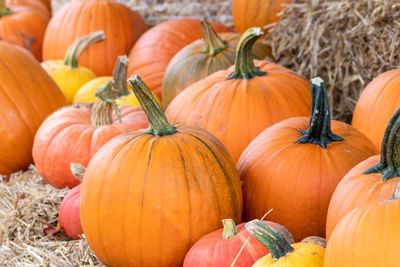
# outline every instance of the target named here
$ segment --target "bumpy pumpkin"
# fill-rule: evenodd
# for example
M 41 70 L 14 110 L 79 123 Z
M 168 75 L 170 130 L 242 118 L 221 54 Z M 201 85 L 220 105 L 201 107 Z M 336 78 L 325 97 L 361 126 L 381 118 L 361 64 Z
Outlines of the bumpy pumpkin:
M 81 200 L 81 219 L 84 232 L 90 246 L 102 262 L 108 266 L 163 267 L 181 266 L 187 252 L 196 241 L 206 234 L 219 228 L 222 219 L 229 218 L 240 223 L 242 208 L 241 185 L 234 162 L 222 144 L 208 132 L 200 128 L 180 124 L 170 125 L 149 90 L 138 76 L 129 79 L 134 91 L 149 119 L 149 129 L 125 134 L 114 138 L 98 151 L 89 164 L 82 183 Z
M 50 19 L 43 14 L 27 6 L 15 5 L 15 6 L 11 3 L 6 4 L 5 0 L 0 0 L 0 40 L 1 40 L 20 46 L 31 52 L 39 62 L 42 58 L 42 44 L 46 27 Z
M 238 164 L 239 173 L 244 183 L 244 218 L 248 220 L 258 218 L 267 210 L 273 208 L 273 212 L 269 216 L 270 220 L 277 221 L 286 226 L 293 235 L 297 241 L 312 235 L 325 237 L 325 225 L 329 201 L 336 186 L 347 172 L 361 161 L 375 154 L 377 150 L 373 144 L 364 135 L 348 124 L 338 121 L 330 121 L 329 103 L 324 83 L 321 78 L 313 78 L 311 82 L 312 110 L 310 118 L 302 117 L 291 118 L 278 123 L 268 128 L 253 140 L 243 153 Z
M 270 253 L 257 261 L 252 267 L 288 267 L 286 266 L 295 267 L 323 267 L 325 249 L 321 246 L 309 243 L 297 243 L 290 245 L 284 237 L 277 231 L 259 220 L 254 220 L 245 224 L 245 227 L 251 234 L 265 246 L 267 247 Z
M 111 92 L 111 81 L 97 90 L 98 98 L 92 106 L 84 105 L 76 105 L 66 107 L 52 114 L 40 127 L 35 137 L 33 149 L 33 158 L 38 172 L 46 182 L 58 188 L 63 188 L 67 185 L 70 189 L 81 182 L 74 177 L 70 171 L 70 163 L 72 162 L 81 164 L 86 167 L 91 158 L 103 145 L 116 136 L 126 132 L 141 129 L 147 127 L 147 122 L 144 114 L 141 108 L 125 106 L 121 106 L 121 121 L 118 120 L 112 109 L 114 97 Z
M 285 119 L 295 116 L 304 116 L 310 113 L 310 95 L 307 82 L 295 73 L 285 68 L 266 61 L 253 61 L 251 50 L 254 43 L 263 32 L 259 28 L 251 28 L 244 34 L 239 42 L 235 66 L 226 70 L 219 71 L 200 81 L 191 85 L 177 96 L 169 105 L 166 112 L 167 117 L 172 121 L 185 123 L 206 129 L 218 138 L 226 147 L 236 162 L 247 145 L 262 131 L 267 127 Z
M 256 239 L 252 237 L 249 238 L 250 234 L 245 228 L 245 223 L 241 224 L 236 227 L 234 221 L 230 219 L 224 219 L 223 224 L 224 228 L 213 232 L 204 236 L 192 246 L 185 258 L 183 267 L 230 267 L 235 260 L 235 267 L 247 267 L 252 265 L 258 259 L 269 253 L 268 249 Z M 268 222 L 264 222 L 281 233 L 290 244 L 294 243 L 293 237 L 285 227 L 273 222 Z M 247 242 L 242 251 L 240 252 L 245 242 Z
M 79 58 L 83 51 L 95 43 L 105 40 L 106 37 L 103 31 L 98 31 L 78 39 L 70 46 L 65 55 L 64 60 L 49 60 L 41 63 L 42 67 L 47 71 L 63 92 L 69 104 L 71 104 L 76 93 L 82 85 L 96 77 L 95 73 L 89 69 L 78 65 Z
M 1 101 L 0 110 L 0 117 L 2 118 L 0 124 L 0 174 L 9 174 L 27 168 L 32 162 L 32 157 L 31 152 L 35 133 L 46 116 L 50 114 L 60 107 L 66 104 L 64 96 L 48 74 L 41 68 L 39 63 L 27 52 L 13 45 L 4 42 L 0 42 L 0 97 Z
M 199 20 L 188 18 L 181 18 L 164 22 L 152 28 L 147 32 L 136 42 L 129 55 L 130 63 L 128 69 L 128 75 L 138 74 L 156 95 L 161 99 L 162 81 L 167 67 L 172 58 L 183 48 L 187 45 L 203 37 Z M 217 33 L 224 32 L 233 32 L 230 28 L 218 23 L 211 23 Z
M 212 27 L 206 20 L 201 20 L 201 26 L 203 34 L 203 39 L 198 40 L 188 45 L 178 52 L 170 62 L 165 73 L 162 86 L 162 96 L 163 108 L 165 109 L 176 95 L 191 84 L 206 77 L 214 72 L 228 68 L 234 64 L 237 44 L 240 38 L 240 34 L 236 33 L 222 33 L 217 35 Z M 263 42 L 257 42 L 254 46 L 252 51 L 256 58 L 263 59 L 267 56 L 272 57 L 268 47 Z
M 50 12 L 49 10 L 43 2 L 39 0 L 6 0 L 6 5 L 9 6 L 21 6 L 31 8 L 35 10 L 40 13 L 47 18 L 50 19 Z
M 335 227 L 344 216 L 352 210 L 381 200 L 387 199 L 395 189 L 400 180 L 400 161 L 398 157 L 400 150 L 399 145 L 400 139 L 398 135 L 400 128 L 400 109 L 398 109 L 393 116 L 388 125 L 385 132 L 382 143 L 380 156 L 373 156 L 354 167 L 342 180 L 337 187 L 330 201 L 327 219 L 327 238 L 329 239 Z
M 79 65 L 86 67 L 94 71 L 97 76 L 112 75 L 114 64 L 118 56 L 128 54 L 131 48 L 140 35 L 147 30 L 147 26 L 140 15 L 123 4 L 117 2 L 112 0 L 76 0 L 64 5 L 51 19 L 45 34 L 43 45 L 43 60 L 59 60 L 63 59 L 68 47 L 78 38 L 86 35 L 95 31 L 103 30 L 107 37 L 106 41 L 95 45 L 86 50 L 79 59 Z

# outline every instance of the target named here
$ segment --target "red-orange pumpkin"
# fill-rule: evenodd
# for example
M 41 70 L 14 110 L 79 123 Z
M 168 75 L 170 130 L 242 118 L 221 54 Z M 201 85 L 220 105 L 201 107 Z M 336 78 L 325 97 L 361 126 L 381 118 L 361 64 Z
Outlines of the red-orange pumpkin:
M 43 2 L 39 0 L 6 0 L 6 5 L 9 6 L 23 6 L 31 8 L 42 14 L 44 16 L 49 19 L 50 17 L 50 12 L 49 10 Z
M 62 201 L 59 212 L 59 216 L 60 224 L 67 236 L 73 239 L 80 239 L 83 231 L 80 220 L 80 201 L 81 183 L 69 191 Z
M 58 108 L 66 104 L 66 101 L 62 93 L 47 73 L 43 70 L 38 62 L 27 52 L 16 46 L 4 42 L 0 42 L 0 97 L 1 101 L 0 108 L 0 143 L 1 147 L 0 152 L 0 174 L 9 174 L 27 168 L 32 162 L 32 157 L 31 152 L 35 133 L 46 116 L 53 112 Z
M 236 162 L 247 145 L 262 131 L 267 127 L 285 119 L 295 116 L 305 116 L 310 113 L 311 100 L 307 81 L 292 71 L 267 61 L 253 61 L 251 50 L 254 43 L 262 34 L 261 28 L 252 28 L 245 33 L 239 42 L 235 66 L 226 70 L 219 71 L 200 81 L 191 85 L 182 92 L 171 102 L 166 111 L 167 116 L 169 120 L 194 125 L 206 129 L 218 138 L 226 147 Z
M 268 210 L 274 208 L 269 216 L 270 220 L 277 221 L 285 225 L 297 241 L 312 235 L 325 237 L 325 224 L 329 201 L 336 186 L 345 174 L 358 163 L 376 153 L 376 148 L 364 135 L 354 128 L 347 124 L 339 121 L 330 121 L 329 103 L 324 83 L 320 78 L 311 79 L 312 110 L 310 118 L 302 117 L 291 118 L 280 122 L 268 128 L 253 140 L 243 153 L 238 164 L 239 173 L 244 185 L 243 189 L 244 197 L 244 218 L 248 220 L 259 218 Z
M 155 94 L 161 99 L 162 83 L 165 71 L 170 61 L 182 48 L 198 39 L 202 38 L 202 33 L 199 20 L 188 18 L 183 18 L 166 21 L 152 28 L 141 37 L 136 43 L 130 52 L 129 59 L 128 75 L 138 74 Z M 217 33 L 224 32 L 231 32 L 231 29 L 219 23 L 211 23 Z
M 45 34 L 43 46 L 43 60 L 48 60 L 63 59 L 69 46 L 78 38 L 102 29 L 107 37 L 106 41 L 92 46 L 80 55 L 79 64 L 92 70 L 99 76 L 111 75 L 114 67 L 114 63 L 119 55 L 128 54 L 131 48 L 140 35 L 147 30 L 147 26 L 139 14 L 120 3 L 110 0 L 75 0 L 70 3 L 64 5 L 51 19 Z

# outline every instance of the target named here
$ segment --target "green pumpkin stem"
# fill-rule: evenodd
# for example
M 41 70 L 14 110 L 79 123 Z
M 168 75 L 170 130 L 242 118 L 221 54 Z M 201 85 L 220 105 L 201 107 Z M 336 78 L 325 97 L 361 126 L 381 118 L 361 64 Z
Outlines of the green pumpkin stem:
M 247 30 L 241 37 L 238 43 L 236 52 L 235 65 L 235 71 L 228 76 L 228 80 L 231 79 L 250 79 L 257 76 L 263 76 L 267 74 L 266 72 L 260 71 L 258 67 L 255 66 L 253 61 L 254 57 L 252 53 L 252 47 L 259 37 L 263 35 L 262 29 L 258 27 L 254 27 Z
M 105 37 L 104 31 L 97 31 L 82 37 L 76 40 L 71 44 L 66 53 L 64 61 L 64 64 L 73 68 L 77 68 L 78 66 L 78 61 L 80 56 L 85 49 L 94 44 L 101 41 L 105 40 L 106 36 Z
M 149 128 L 148 133 L 155 136 L 159 136 L 170 135 L 176 133 L 175 128 L 171 125 L 169 123 L 164 113 L 160 107 L 152 94 L 150 90 L 144 83 L 142 79 L 137 75 L 133 75 L 128 81 L 131 87 L 146 115 L 148 119 L 149 123 Z
M 309 129 L 300 132 L 304 135 L 295 142 L 298 143 L 307 143 L 311 144 L 318 145 L 325 149 L 327 145 L 333 142 L 345 140 L 341 137 L 332 133 L 331 128 L 331 120 L 330 113 L 329 100 L 326 93 L 326 88 L 324 82 L 320 77 L 315 78 L 311 79 L 311 93 L 312 101 L 311 114 L 309 124 Z
M 214 56 L 223 51 L 227 49 L 227 46 L 225 41 L 224 41 L 217 35 L 212 26 L 207 20 L 203 19 L 202 21 L 201 19 L 201 27 L 203 35 L 204 42 L 204 46 L 201 51 L 201 53 L 207 53 L 211 56 Z
M 7 1 L 3 0 L 0 0 L 0 18 L 4 16 L 9 15 L 13 13 L 10 9 L 6 7 L 6 3 L 5 2 Z
M 123 56 L 119 56 L 116 63 L 113 74 L 114 86 L 116 90 L 116 96 L 119 97 L 128 95 L 129 93 L 127 86 L 126 79 L 127 81 L 127 69 L 129 61 L 128 57 L 125 55 Z
M 224 239 L 228 239 L 236 235 L 237 235 L 237 229 L 235 223 L 232 219 L 223 219 L 222 221 L 224 229 L 223 230 L 222 236 Z
M 112 115 L 113 107 L 118 119 L 121 123 L 121 116 L 119 108 L 115 101 L 115 96 L 112 89 L 112 81 L 108 81 L 106 84 L 96 89 L 96 99 L 92 106 L 91 121 L 92 126 L 97 127 L 108 125 L 112 124 Z
M 282 235 L 277 231 L 269 226 L 265 223 L 260 220 L 254 220 L 245 224 L 246 230 L 266 247 L 271 253 L 272 257 L 276 260 L 286 255 L 294 250 L 294 249 Z
M 400 176 L 400 147 L 399 149 L 400 141 L 400 137 L 399 133 L 400 127 L 400 107 L 394 114 L 390 120 L 388 125 L 385 131 L 381 147 L 381 158 L 379 163 L 371 167 L 364 172 L 364 174 L 378 173 L 382 173 L 382 181 L 386 181 L 392 178 Z

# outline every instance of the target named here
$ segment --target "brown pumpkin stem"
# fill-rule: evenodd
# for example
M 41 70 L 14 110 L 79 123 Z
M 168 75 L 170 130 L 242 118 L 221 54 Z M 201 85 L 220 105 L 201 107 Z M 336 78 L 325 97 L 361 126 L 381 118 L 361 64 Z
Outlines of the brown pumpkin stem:
M 13 12 L 8 8 L 6 6 L 5 0 L 0 0 L 0 17 L 1 17 L 12 14 Z
M 300 132 L 304 135 L 295 142 L 298 143 L 306 143 L 318 145 L 325 149 L 329 143 L 345 140 L 341 137 L 332 133 L 331 128 L 331 120 L 330 113 L 329 100 L 326 93 L 326 88 L 324 82 L 321 78 L 318 77 L 311 79 L 311 93 L 312 101 L 311 114 L 309 122 L 309 129 Z
M 74 177 L 81 181 L 83 180 L 84 175 L 86 171 L 86 167 L 78 163 L 72 163 L 71 161 L 70 168 L 70 169 Z
M 246 230 L 266 247 L 270 251 L 273 258 L 277 260 L 281 257 L 285 256 L 289 253 L 293 251 L 294 249 L 280 233 L 266 224 L 260 220 L 254 220 L 245 224 Z
M 121 122 L 121 115 L 118 106 L 115 101 L 115 96 L 112 90 L 112 82 L 108 81 L 106 84 L 96 89 L 96 95 L 97 97 L 92 107 L 91 119 L 91 123 L 93 127 L 98 127 L 112 124 L 112 113 L 113 107 L 118 118 L 119 122 Z
M 237 229 L 235 223 L 232 219 L 223 219 L 222 221 L 224 229 L 223 230 L 222 236 L 224 239 L 228 239 L 236 235 L 237 235 Z
M 236 52 L 235 65 L 235 71 L 228 76 L 228 80 L 231 79 L 250 79 L 257 76 L 262 76 L 267 74 L 266 72 L 260 71 L 258 67 L 255 66 L 253 61 L 254 57 L 252 53 L 252 47 L 259 37 L 263 35 L 262 29 L 258 27 L 254 27 L 247 30 L 241 37 L 238 43 Z
M 212 26 L 207 20 L 203 19 L 200 23 L 201 23 L 201 27 L 203 35 L 204 42 L 204 46 L 201 51 L 201 53 L 207 53 L 211 56 L 214 56 L 223 51 L 227 49 L 227 46 L 225 41 L 224 41 L 217 35 Z
M 127 86 L 126 79 L 127 81 L 127 69 L 129 61 L 128 57 L 125 55 L 121 56 L 119 56 L 115 65 L 113 74 L 114 86 L 116 90 L 116 96 L 119 97 L 128 95 L 129 93 Z
M 400 107 L 394 114 L 389 122 L 384 134 L 381 147 L 381 158 L 379 163 L 371 167 L 364 172 L 364 174 L 378 173 L 382 173 L 382 181 L 386 181 L 392 178 L 400 176 L 400 135 L 398 134 L 400 130 Z
M 94 44 L 101 41 L 105 40 L 106 36 L 105 37 L 104 31 L 97 31 L 82 37 L 76 40 L 71 44 L 66 53 L 64 61 L 64 64 L 73 68 L 77 68 L 78 66 L 78 61 L 80 56 L 85 49 Z
M 146 115 L 148 119 L 149 123 L 149 129 L 147 133 L 151 134 L 155 136 L 159 136 L 170 135 L 176 133 L 175 127 L 170 125 L 164 113 L 158 104 L 150 90 L 144 83 L 142 79 L 137 75 L 133 75 L 128 81 L 131 87 Z

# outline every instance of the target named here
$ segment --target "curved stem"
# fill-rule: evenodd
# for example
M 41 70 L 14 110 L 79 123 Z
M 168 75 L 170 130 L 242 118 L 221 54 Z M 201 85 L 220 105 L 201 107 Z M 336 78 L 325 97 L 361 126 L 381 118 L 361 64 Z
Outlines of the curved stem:
M 345 140 L 341 137 L 332 133 L 331 128 L 331 120 L 330 113 L 329 100 L 327 96 L 324 81 L 319 77 L 311 79 L 311 87 L 312 105 L 311 114 L 309 122 L 309 129 L 300 132 L 304 135 L 295 142 L 298 143 L 306 143 L 318 145 L 325 149 L 329 143 L 337 141 L 341 141 Z
M 115 101 L 115 97 L 112 91 L 112 82 L 108 81 L 106 84 L 96 89 L 96 95 L 97 97 L 92 107 L 91 122 L 92 126 L 99 127 L 104 125 L 108 125 L 112 124 L 112 112 L 114 107 L 115 112 L 117 115 L 119 122 L 121 122 L 121 118 L 119 109 Z
M 273 259 L 278 259 L 286 255 L 294 250 L 294 249 L 280 233 L 263 222 L 259 220 L 254 220 L 245 224 L 246 230 L 266 247 L 271 253 Z
M 222 236 L 224 239 L 228 239 L 236 235 L 237 233 L 237 229 L 235 223 L 232 219 L 223 219 L 222 221 L 224 228 L 222 235 Z
M 78 66 L 78 61 L 80 56 L 85 49 L 94 44 L 101 41 L 105 40 L 106 36 L 105 37 L 104 31 L 97 31 L 92 33 L 78 39 L 73 42 L 68 49 L 65 56 L 64 63 L 64 64 L 73 68 L 77 68 Z
M 241 37 L 238 43 L 236 52 L 235 65 L 235 71 L 229 75 L 228 79 L 249 79 L 258 76 L 262 76 L 267 74 L 267 73 L 259 70 L 254 64 L 253 60 L 254 58 L 252 52 L 252 47 L 259 37 L 263 35 L 263 33 L 259 27 L 255 27 L 247 30 Z
M 155 136 L 159 136 L 170 135 L 176 133 L 175 128 L 171 125 L 169 123 L 160 107 L 149 89 L 138 75 L 133 75 L 128 81 L 141 106 L 146 114 L 149 122 L 149 128 L 148 133 Z
M 125 96 L 129 94 L 129 92 L 127 88 L 127 82 L 126 84 L 127 76 L 127 69 L 129 61 L 128 57 L 125 55 L 121 56 L 119 56 L 116 63 L 113 74 L 114 86 L 116 90 L 116 93 L 117 97 Z
M 400 107 L 394 114 L 389 122 L 384 134 L 381 147 L 381 158 L 379 163 L 366 170 L 364 174 L 378 173 L 382 173 L 382 180 L 386 181 L 392 178 L 400 176 L 400 132 Z
M 4 16 L 9 15 L 13 13 L 10 9 L 6 7 L 6 0 L 0 0 L 0 18 Z
M 204 45 L 201 51 L 201 53 L 207 53 L 211 56 L 214 56 L 223 51 L 227 49 L 227 46 L 225 41 L 224 41 L 217 35 L 212 26 L 207 20 L 203 19 L 202 21 L 201 19 L 201 27 L 203 35 L 204 43 Z

